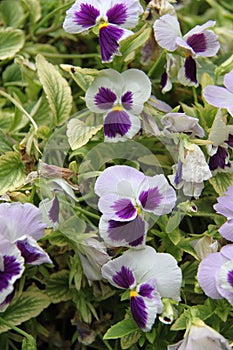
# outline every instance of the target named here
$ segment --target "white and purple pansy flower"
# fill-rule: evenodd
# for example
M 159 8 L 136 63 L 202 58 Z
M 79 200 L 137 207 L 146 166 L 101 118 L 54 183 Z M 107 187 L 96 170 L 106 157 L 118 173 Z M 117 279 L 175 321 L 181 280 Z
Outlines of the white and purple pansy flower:
M 232 70 L 224 76 L 224 80 L 223 82 L 225 87 L 216 86 L 212 85 L 207 85 L 204 89 L 203 93 L 204 97 L 208 103 L 216 107 L 222 108 L 226 108 L 231 115 L 233 116 L 233 70 Z
M 196 63 L 195 58 L 200 57 L 211 57 L 217 54 L 220 47 L 216 34 L 211 30 L 207 29 L 215 25 L 215 21 L 209 21 L 202 25 L 198 25 L 183 36 L 180 29 L 180 25 L 177 17 L 169 14 L 164 15 L 154 22 L 154 32 L 156 40 L 161 47 L 171 52 L 181 48 L 185 50 L 186 54 L 184 65 L 180 70 L 178 74 L 178 79 L 185 85 L 198 85 L 196 74 Z
M 22 275 L 25 269 L 24 264 L 24 259 L 21 254 L 20 250 L 15 246 L 6 241 L 1 241 L 0 256 L 0 312 L 3 312 L 7 307 L 11 301 L 13 297 L 14 291 L 14 284 Z
M 136 69 L 130 69 L 120 73 L 112 69 L 108 69 L 101 72 L 96 78 L 92 84 L 88 89 L 85 97 L 87 106 L 92 112 L 104 114 L 104 130 L 105 140 L 113 142 L 124 141 L 131 138 L 140 130 L 141 124 L 139 116 L 143 109 L 145 103 L 149 98 L 151 94 L 151 82 L 144 72 Z
M 127 28 L 133 28 L 138 24 L 139 15 L 143 13 L 143 9 L 138 0 L 108 0 L 110 1 L 102 0 L 76 0 L 73 6 L 67 11 L 65 20 L 63 26 L 64 30 L 70 33 L 80 33 L 96 26 L 98 29 L 102 62 L 111 62 L 115 55 L 120 55 L 119 48 L 119 42 L 134 33 Z
M 224 194 L 224 195 L 217 198 L 218 203 L 217 203 L 213 206 L 217 213 L 222 215 L 226 217 L 227 221 L 218 229 L 219 233 L 226 239 L 232 242 L 233 242 L 233 185 L 229 186 L 227 190 Z
M 233 305 L 233 244 L 229 244 L 221 248 L 220 252 L 209 254 L 206 258 L 202 260 L 199 266 L 197 275 L 199 283 L 205 294 L 213 299 L 221 299 L 226 298 L 231 305 Z
M 25 263 L 35 265 L 43 263 L 51 263 L 50 259 L 46 252 L 38 245 L 37 241 L 43 236 L 46 225 L 42 221 L 42 215 L 41 210 L 29 203 L 22 204 L 18 202 L 14 203 L 4 203 L 0 204 L 0 235 L 1 239 L 8 242 L 17 246 L 25 260 Z
M 152 177 L 146 176 L 141 172 L 129 166 L 119 166 L 115 165 L 104 170 L 95 183 L 95 192 L 100 198 L 98 204 L 99 209 L 103 214 L 100 220 L 99 227 L 100 235 L 109 246 L 122 246 L 137 247 L 143 245 L 145 241 L 145 236 L 148 229 L 148 223 L 149 219 L 152 215 L 157 217 L 171 212 L 176 202 L 176 196 L 175 191 L 168 183 L 164 175 L 156 175 Z
M 130 290 L 130 306 L 133 317 L 139 328 L 146 332 L 150 331 L 154 323 L 157 314 L 163 313 L 163 304 L 161 298 L 170 298 L 178 301 L 180 297 L 180 290 L 182 279 L 181 269 L 179 268 L 175 259 L 170 254 L 164 253 L 157 253 L 151 246 L 147 246 L 139 250 L 130 249 L 117 258 L 110 261 L 102 267 L 102 272 L 103 278 L 107 279 L 112 285 L 118 288 Z

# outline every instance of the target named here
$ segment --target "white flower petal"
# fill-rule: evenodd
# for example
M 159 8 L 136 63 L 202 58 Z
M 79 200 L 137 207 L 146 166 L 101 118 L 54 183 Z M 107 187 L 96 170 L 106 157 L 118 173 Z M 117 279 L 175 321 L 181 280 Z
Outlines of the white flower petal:
M 223 108 L 233 108 L 233 92 L 228 91 L 226 88 L 217 86 L 209 85 L 204 88 L 204 90 L 203 95 L 207 102 L 212 105 L 216 107 Z
M 154 29 L 155 39 L 161 47 L 166 49 L 169 51 L 174 51 L 176 50 L 178 46 L 177 47 L 176 39 L 182 35 L 180 30 L 180 26 L 177 17 L 166 14 L 155 21 L 154 25 Z
M 231 92 L 233 93 L 233 70 L 231 71 L 224 76 L 224 84 L 227 89 Z

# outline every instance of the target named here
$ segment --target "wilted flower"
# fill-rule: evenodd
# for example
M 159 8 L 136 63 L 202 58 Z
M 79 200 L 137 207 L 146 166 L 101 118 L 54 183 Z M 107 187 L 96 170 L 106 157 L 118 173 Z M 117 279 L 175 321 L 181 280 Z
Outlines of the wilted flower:
M 227 340 L 220 334 L 212 328 L 208 326 L 201 320 L 197 319 L 190 327 L 186 333 L 184 339 L 176 344 L 168 346 L 168 350 L 232 350 Z
M 130 139 L 140 130 L 141 124 L 139 116 L 142 111 L 144 106 L 144 102 L 148 100 L 151 94 L 151 82 L 144 72 L 136 69 L 130 69 L 121 73 L 118 72 L 112 69 L 107 69 L 100 73 L 88 89 L 85 96 L 87 106 L 92 112 L 105 114 L 104 119 L 104 132 L 106 140 L 115 142 Z
M 206 256 L 212 253 L 217 252 L 218 248 L 218 242 L 217 240 L 213 240 L 213 238 L 208 236 L 207 236 L 202 237 L 202 238 L 194 240 L 190 242 L 191 245 L 194 249 L 197 255 L 200 260 L 204 259 Z
M 111 62 L 115 55 L 120 55 L 119 48 L 119 42 L 134 33 L 126 28 L 134 28 L 138 24 L 139 15 L 143 13 L 143 9 L 138 0 L 126 1 L 128 0 L 113 0 L 109 1 L 101 0 L 76 0 L 73 6 L 67 11 L 65 20 L 63 26 L 64 30 L 70 33 L 80 33 L 93 27 L 97 26 L 99 35 L 100 49 L 103 62 Z
M 227 73 L 224 77 L 224 85 L 225 87 L 216 86 L 212 85 L 207 85 L 204 89 L 203 93 L 204 97 L 208 103 L 216 107 L 222 108 L 226 108 L 231 115 L 233 116 L 233 69 L 231 72 Z
M 121 245 L 135 247 L 144 244 L 145 236 L 148 228 L 148 224 L 145 217 L 146 213 L 158 216 L 171 212 L 176 202 L 176 195 L 174 190 L 168 183 L 164 175 L 156 175 L 152 177 L 146 176 L 141 172 L 129 166 L 119 166 L 115 165 L 104 170 L 97 180 L 95 186 L 95 192 L 100 197 L 98 205 L 99 209 L 103 214 L 100 220 L 99 229 L 101 237 L 111 246 L 119 246 Z
M 168 176 L 171 182 L 175 188 L 179 189 L 183 187 L 183 193 L 187 196 L 197 198 L 200 196 L 202 191 L 204 187 L 204 181 L 212 177 L 209 167 L 206 161 L 203 153 L 199 146 L 195 144 L 191 144 L 188 146 L 187 144 L 184 148 L 180 157 L 177 164 L 173 166 L 174 174 Z
M 232 306 L 233 304 L 233 244 L 230 244 L 223 247 L 220 252 L 209 254 L 206 258 L 202 260 L 199 266 L 197 275 L 198 281 L 205 294 L 213 299 L 219 299 L 226 298 Z
M 114 286 L 118 288 L 130 290 L 130 306 L 133 317 L 139 328 L 145 331 L 150 331 L 154 323 L 157 314 L 160 314 L 163 310 L 163 304 L 161 300 L 162 297 L 174 299 L 178 301 L 179 297 L 182 278 L 181 270 L 178 266 L 176 261 L 170 254 L 164 253 L 158 253 L 151 247 L 147 246 L 139 250 L 130 249 L 117 258 L 109 262 L 102 267 L 102 275 Z
M 221 235 L 228 240 L 232 242 L 233 242 L 233 185 L 229 186 L 227 190 L 224 194 L 224 195 L 217 198 L 218 203 L 214 205 L 214 209 L 220 214 L 226 216 L 227 220 L 218 230 Z
M 198 25 L 191 30 L 186 35 L 182 36 L 179 23 L 177 17 L 169 14 L 166 14 L 155 21 L 154 26 L 155 39 L 161 47 L 171 52 L 181 48 L 186 51 L 186 56 L 183 67 L 180 70 L 178 74 L 178 78 L 181 83 L 185 85 L 198 85 L 196 74 L 196 63 L 195 59 L 198 57 L 210 57 L 216 55 L 220 46 L 216 34 L 212 31 L 207 29 L 215 25 L 215 21 L 209 21 L 202 25 Z

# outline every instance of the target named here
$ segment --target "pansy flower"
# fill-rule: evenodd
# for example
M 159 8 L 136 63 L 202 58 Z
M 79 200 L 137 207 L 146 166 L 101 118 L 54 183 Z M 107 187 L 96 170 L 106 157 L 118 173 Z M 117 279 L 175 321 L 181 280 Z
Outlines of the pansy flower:
M 24 264 L 24 259 L 21 254 L 20 250 L 14 245 L 11 244 L 5 240 L 1 240 L 0 255 L 0 312 L 2 312 L 6 309 L 10 302 L 13 296 L 14 292 L 14 284 L 22 275 L 25 269 Z
M 226 217 L 227 221 L 218 229 L 219 233 L 226 239 L 232 242 L 233 242 L 233 185 L 229 186 L 227 190 L 224 194 L 224 195 L 217 198 L 218 203 L 214 205 L 214 210 L 215 208 L 216 212 Z
M 150 331 L 154 323 L 157 314 L 160 314 L 163 310 L 163 304 L 161 298 L 169 298 L 179 301 L 180 290 L 182 279 L 181 269 L 179 268 L 175 259 L 170 254 L 164 253 L 158 253 L 151 247 L 147 246 L 139 250 L 130 249 L 117 258 L 110 261 L 102 267 L 102 276 L 106 279 L 114 286 L 121 289 L 125 289 L 130 291 L 130 306 L 133 317 L 139 328 L 146 332 Z
M 130 69 L 120 73 L 112 69 L 108 69 L 101 72 L 96 78 L 92 84 L 88 89 L 85 97 L 87 106 L 92 112 L 104 114 L 104 133 L 106 141 L 123 141 L 127 139 L 130 139 L 140 130 L 141 124 L 139 116 L 143 109 L 145 103 L 149 98 L 151 94 L 151 82 L 144 72 L 136 69 Z
M 143 9 L 138 0 L 134 0 L 130 1 L 126 0 L 112 0 L 108 1 L 104 0 L 77 0 L 67 12 L 63 26 L 64 30 L 70 33 L 80 33 L 96 26 L 98 29 L 102 62 L 111 62 L 115 55 L 120 55 L 119 48 L 119 42 L 124 39 L 133 34 L 133 32 L 127 28 L 133 28 L 138 24 L 139 15 L 143 13 Z
M 170 345 L 168 346 L 168 350 L 204 350 L 202 349 L 211 350 L 231 350 L 229 342 L 220 334 L 212 328 L 208 326 L 200 319 L 196 319 L 191 325 L 185 334 L 185 338 L 176 344 Z
M 198 85 L 196 74 L 197 66 L 195 59 L 199 57 L 213 57 L 218 51 L 220 46 L 216 34 L 211 30 L 207 29 L 215 25 L 215 21 L 209 21 L 202 25 L 198 25 L 183 36 L 182 35 L 177 17 L 169 14 L 164 15 L 154 22 L 154 32 L 156 40 L 161 47 L 171 52 L 181 48 L 186 51 L 186 56 L 183 67 L 180 70 L 178 74 L 178 78 L 181 83 L 185 85 Z
M 204 89 L 203 93 L 204 97 L 208 103 L 216 107 L 222 108 L 226 108 L 231 115 L 233 116 L 233 70 L 232 70 L 224 76 L 224 80 L 223 82 L 225 87 L 216 86 L 212 85 L 207 85 Z
M 231 305 L 233 305 L 233 244 L 229 244 L 221 248 L 220 252 L 209 254 L 206 258 L 202 260 L 199 266 L 197 275 L 199 283 L 205 294 L 213 299 L 219 299 L 226 298 Z
M 46 252 L 38 245 L 37 241 L 43 236 L 46 225 L 42 221 L 42 214 L 40 210 L 32 204 L 28 203 L 22 204 L 17 202 L 15 203 L 4 203 L 0 204 L 0 238 L 5 241 L 6 239 L 9 243 L 17 245 L 17 246 L 25 260 L 25 263 L 35 265 L 43 263 L 52 263 Z
M 158 216 L 171 212 L 176 202 L 176 195 L 174 190 L 168 183 L 164 175 L 156 175 L 152 177 L 146 176 L 141 172 L 129 166 L 119 166 L 115 165 L 104 170 L 95 183 L 95 192 L 100 198 L 98 204 L 99 209 L 103 214 L 100 220 L 99 227 L 100 236 L 111 246 L 123 246 L 136 247 L 144 244 L 145 239 L 145 235 L 148 229 L 149 218 L 151 215 Z

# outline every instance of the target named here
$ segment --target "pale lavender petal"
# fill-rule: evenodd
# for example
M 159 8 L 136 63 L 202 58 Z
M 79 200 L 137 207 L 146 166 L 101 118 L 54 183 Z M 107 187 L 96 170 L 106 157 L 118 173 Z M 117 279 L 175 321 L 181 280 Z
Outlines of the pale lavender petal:
M 98 207 L 101 212 L 103 213 L 106 218 L 117 221 L 129 221 L 135 219 L 137 215 L 137 211 L 134 204 L 133 204 L 131 199 L 127 198 L 120 198 L 119 195 L 110 193 L 105 195 L 101 197 L 98 203 Z
M 12 245 L 9 249 L 9 250 L 4 253 L 0 254 L 0 304 L 4 302 L 8 295 L 10 295 L 13 291 L 13 286 L 16 280 L 20 278 L 22 275 L 24 271 L 24 260 L 16 246 Z
M 30 236 L 37 240 L 43 236 L 46 225 L 42 221 L 42 215 L 41 210 L 29 203 L 22 204 L 18 202 L 14 203 L 4 203 L 0 204 L 0 216 L 5 224 L 7 228 L 3 234 L 4 234 L 9 241 L 13 243 L 17 241 L 21 237 L 25 235 Z
M 224 84 L 227 89 L 231 92 L 233 93 L 233 70 L 231 71 L 224 76 Z
M 156 215 L 161 215 L 169 213 L 175 205 L 176 199 L 176 194 L 174 189 L 169 184 L 164 175 L 160 174 L 162 175 L 157 175 L 153 177 L 146 177 L 141 186 L 139 195 L 138 199 L 142 206 L 145 211 L 151 212 Z
M 233 199 L 230 193 L 226 192 L 224 196 L 221 196 L 217 198 L 218 202 L 213 206 L 217 213 L 221 214 L 225 216 L 229 219 L 232 219 L 233 217 Z
M 190 35 L 197 34 L 202 33 L 202 32 L 211 27 L 214 27 L 216 23 L 216 21 L 208 20 L 210 21 L 208 21 L 202 25 L 198 25 L 196 26 L 187 33 L 184 35 L 185 41 Z
M 163 112 L 168 113 L 172 111 L 172 107 L 163 101 L 162 101 L 158 99 L 154 96 L 152 95 L 148 102 L 150 105 Z
M 135 247 L 139 247 L 144 245 L 146 230 L 147 232 L 147 224 L 142 220 L 140 216 L 137 216 L 134 220 L 125 222 L 116 221 L 112 220 L 107 220 L 102 216 L 99 223 L 99 232 L 100 236 L 104 239 L 105 243 L 111 246 L 119 247 L 120 246 Z
M 210 297 L 214 299 L 220 299 L 223 297 L 222 296 L 219 292 L 216 283 L 217 283 L 217 279 L 222 264 L 227 261 L 227 259 L 223 257 L 221 253 L 217 252 L 218 253 L 213 253 L 208 255 L 205 259 L 202 260 L 199 266 L 197 275 L 198 281 L 205 294 Z
M 222 255 L 230 260 L 233 260 L 233 244 L 228 244 L 224 246 L 221 249 L 221 253 Z
M 206 32 L 201 32 L 192 34 L 184 37 L 184 39 L 180 38 L 177 39 L 176 43 L 180 46 L 191 51 L 193 55 L 197 56 L 196 57 L 200 56 L 205 57 L 211 57 L 215 55 L 218 51 L 220 47 L 216 34 L 212 31 L 204 31 Z
M 161 121 L 164 126 L 164 131 L 169 134 L 172 133 L 185 133 L 192 137 L 196 136 L 203 137 L 205 136 L 205 132 L 203 128 L 199 125 L 199 120 L 196 118 L 188 116 L 184 113 L 166 113 L 168 114 L 164 115 Z
M 174 51 L 176 50 L 178 46 L 176 42 L 176 39 L 181 36 L 180 26 L 177 17 L 166 14 L 155 21 L 154 25 L 154 29 L 155 39 L 161 47 L 166 49 L 169 51 Z
M 27 264 L 34 265 L 38 265 L 44 263 L 52 263 L 52 262 L 48 255 L 38 244 L 33 238 L 29 237 L 24 239 L 17 242 L 17 246 L 25 260 L 26 265 Z
M 222 264 L 221 268 L 219 272 L 219 277 L 217 283 L 217 287 L 219 292 L 222 296 L 223 297 L 227 299 L 232 306 L 233 304 L 233 261 L 231 260 L 229 260 Z
M 102 173 L 97 179 L 95 185 L 95 189 L 94 187 L 95 192 L 98 196 L 102 196 L 106 194 L 113 193 L 117 194 L 121 197 L 126 197 L 133 198 L 138 191 L 139 187 L 146 176 L 143 173 L 132 167 L 124 165 L 115 165 L 117 166 L 112 166 L 105 169 Z
M 220 230 L 218 230 L 221 235 L 221 236 L 230 241 L 233 242 L 233 219 L 232 219 L 228 221 L 222 225 L 219 229 Z
M 209 85 L 204 88 L 203 95 L 207 102 L 212 105 L 216 107 L 223 108 L 232 108 L 233 106 L 233 93 L 227 90 L 226 88 L 217 86 Z
M 95 103 L 100 109 L 107 110 L 111 109 L 113 107 L 114 103 L 117 99 L 117 97 L 116 95 L 111 89 L 103 87 L 100 87 L 98 92 L 94 97 Z
M 79 33 L 92 27 L 95 26 L 97 18 L 100 15 L 99 4 L 97 0 L 85 0 L 85 4 L 83 1 L 76 1 L 74 5 L 66 12 L 66 17 L 64 22 L 63 25 L 64 30 L 70 33 Z

